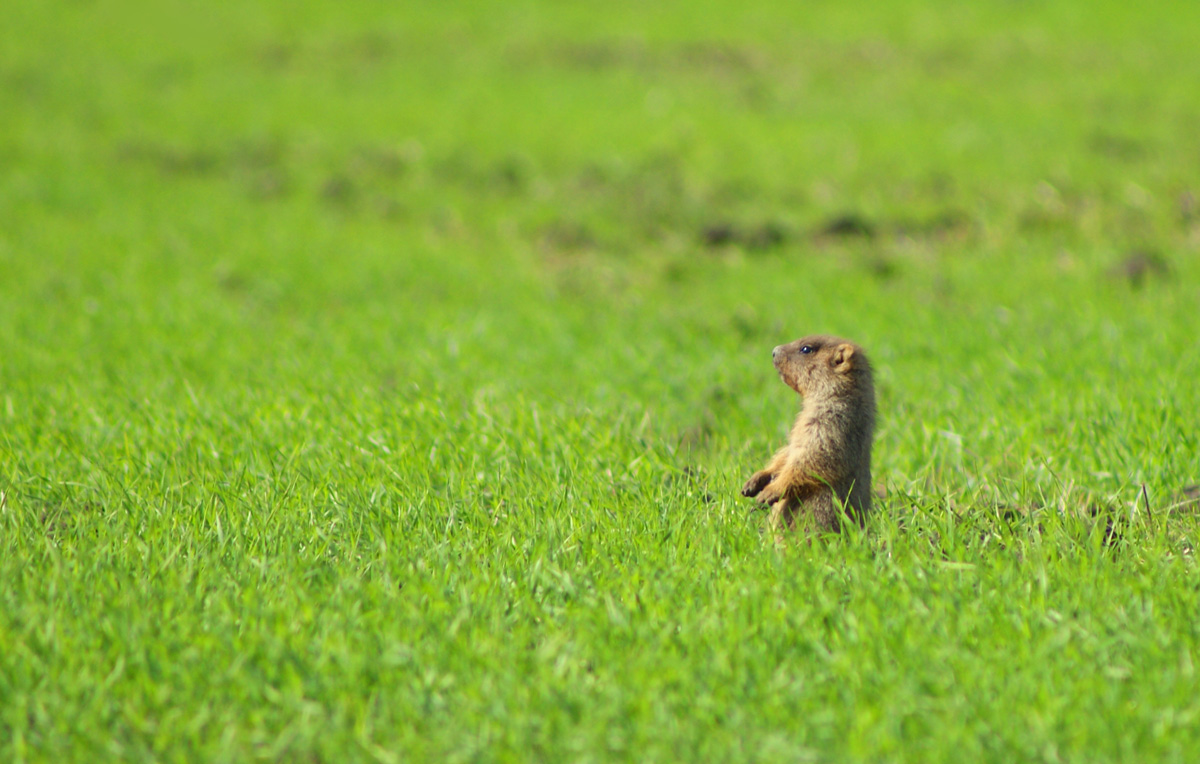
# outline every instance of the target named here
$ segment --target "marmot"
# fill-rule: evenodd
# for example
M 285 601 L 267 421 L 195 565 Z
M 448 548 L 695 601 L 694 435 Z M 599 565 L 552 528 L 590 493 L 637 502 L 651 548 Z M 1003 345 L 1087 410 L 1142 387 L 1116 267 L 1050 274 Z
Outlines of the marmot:
M 741 493 L 772 507 L 771 526 L 793 528 L 797 522 L 831 532 L 840 530 L 843 513 L 860 524 L 870 508 L 872 487 L 870 464 L 875 415 L 875 398 L 871 367 L 860 345 L 837 337 L 813 335 L 773 349 L 774 364 L 784 382 L 803 397 L 803 406 L 792 428 L 788 444 L 746 482 Z

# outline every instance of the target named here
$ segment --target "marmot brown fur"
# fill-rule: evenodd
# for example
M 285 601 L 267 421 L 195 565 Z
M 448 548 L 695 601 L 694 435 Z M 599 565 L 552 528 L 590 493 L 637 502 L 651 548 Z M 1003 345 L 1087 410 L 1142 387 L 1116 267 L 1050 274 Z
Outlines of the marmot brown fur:
M 803 406 L 792 428 L 788 444 L 746 482 L 741 493 L 772 507 L 770 518 L 772 527 L 804 525 L 838 532 L 844 515 L 861 524 L 871 505 L 871 451 L 875 417 L 875 398 L 871 367 L 861 346 L 837 337 L 813 335 L 773 348 L 773 361 L 783 381 L 803 397 Z

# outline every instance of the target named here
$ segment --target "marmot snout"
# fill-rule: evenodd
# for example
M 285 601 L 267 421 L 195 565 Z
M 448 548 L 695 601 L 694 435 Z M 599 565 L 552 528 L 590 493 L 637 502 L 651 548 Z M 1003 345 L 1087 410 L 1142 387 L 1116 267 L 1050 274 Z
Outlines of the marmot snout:
M 837 531 L 844 513 L 860 523 L 870 508 L 871 496 L 870 463 L 875 414 L 875 400 L 871 367 L 862 348 L 849 340 L 815 334 L 775 348 L 772 353 L 774 364 L 784 382 L 803 397 L 803 407 L 794 425 L 787 445 L 747 481 L 741 492 L 771 506 L 771 525 L 794 527 L 798 517 L 820 529 Z

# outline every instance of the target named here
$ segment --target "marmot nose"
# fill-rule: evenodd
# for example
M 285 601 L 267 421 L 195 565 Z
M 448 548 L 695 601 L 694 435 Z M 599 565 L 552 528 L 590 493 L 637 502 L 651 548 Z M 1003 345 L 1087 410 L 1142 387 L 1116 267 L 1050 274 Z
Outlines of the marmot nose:
M 772 350 L 772 355 L 773 359 L 777 359 L 781 351 L 782 346 L 777 346 Z

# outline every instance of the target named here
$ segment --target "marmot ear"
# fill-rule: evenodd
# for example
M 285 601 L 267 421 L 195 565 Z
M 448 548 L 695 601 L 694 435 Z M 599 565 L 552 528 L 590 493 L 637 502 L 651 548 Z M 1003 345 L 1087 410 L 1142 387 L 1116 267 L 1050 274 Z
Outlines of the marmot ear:
M 852 361 L 855 351 L 854 346 L 848 343 L 843 343 L 835 349 L 831 359 L 831 366 L 835 371 L 844 373 L 852 368 Z

